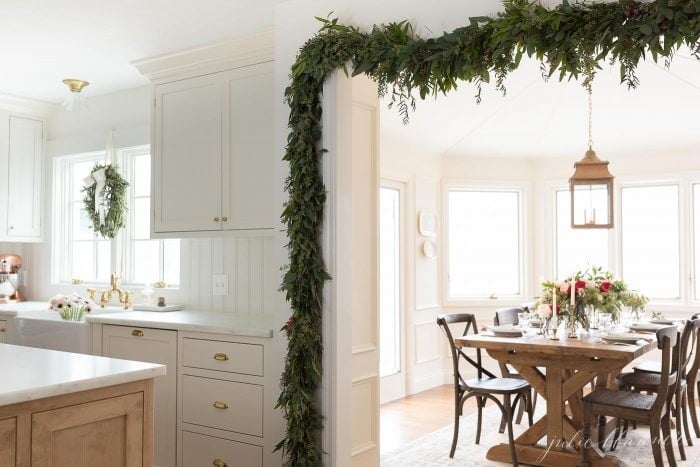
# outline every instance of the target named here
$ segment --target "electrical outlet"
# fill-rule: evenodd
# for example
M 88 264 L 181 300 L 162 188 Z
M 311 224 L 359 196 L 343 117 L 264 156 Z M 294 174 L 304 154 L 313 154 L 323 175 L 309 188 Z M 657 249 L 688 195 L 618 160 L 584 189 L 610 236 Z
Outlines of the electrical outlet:
M 221 296 L 228 295 L 228 274 L 213 274 L 213 296 Z

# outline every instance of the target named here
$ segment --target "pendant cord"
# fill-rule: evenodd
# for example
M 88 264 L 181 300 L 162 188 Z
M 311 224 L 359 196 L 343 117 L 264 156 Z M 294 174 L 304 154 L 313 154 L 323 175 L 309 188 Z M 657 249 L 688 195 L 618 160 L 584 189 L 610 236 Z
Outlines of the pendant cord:
M 587 86 L 588 96 L 588 142 L 589 150 L 592 150 L 593 143 L 592 128 L 592 120 L 593 104 L 592 91 L 592 87 L 590 84 Z

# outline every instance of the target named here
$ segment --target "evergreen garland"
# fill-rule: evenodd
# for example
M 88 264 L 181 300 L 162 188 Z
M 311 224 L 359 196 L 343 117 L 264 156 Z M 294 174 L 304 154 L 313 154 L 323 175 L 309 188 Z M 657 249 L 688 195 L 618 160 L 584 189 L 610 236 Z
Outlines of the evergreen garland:
M 81 188 L 84 194 L 83 202 L 85 209 L 90 219 L 94 231 L 100 234 L 105 238 L 114 238 L 119 229 L 123 228 L 126 224 L 127 204 L 126 194 L 129 184 L 120 174 L 117 167 L 110 164 L 96 164 L 91 171 L 91 174 L 98 170 L 105 169 L 105 176 L 104 197 L 107 207 L 104 226 L 100 224 L 100 217 L 95 205 L 95 198 L 96 184 Z
M 626 0 L 612 3 L 563 3 L 552 10 L 527 0 L 504 0 L 504 10 L 495 17 L 470 17 L 469 24 L 435 38 L 424 39 L 416 36 L 407 21 L 375 26 L 368 32 L 337 23 L 337 19 L 318 19 L 323 23 L 320 31 L 301 48 L 291 72 L 291 83 L 286 90 L 285 99 L 290 108 L 289 133 L 284 160 L 289 163 L 289 175 L 284 185 L 289 197 L 281 217 L 287 228 L 289 258 L 281 287 L 291 305 L 291 317 L 282 329 L 288 337 L 288 348 L 277 407 L 281 409 L 287 421 L 286 437 L 278 443 L 287 466 L 319 466 L 323 464 L 319 436 L 322 425 L 317 393 L 321 380 L 322 344 L 322 287 L 329 278 L 323 263 L 320 239 L 326 193 L 320 170 L 320 160 L 324 151 L 319 146 L 321 135 L 321 93 L 325 79 L 338 68 L 356 74 L 366 73 L 378 83 L 380 95 L 388 95 L 406 122 L 418 96 L 422 99 L 455 89 L 460 81 L 471 82 L 476 88 L 475 99 L 480 100 L 482 83 L 492 83 L 506 93 L 504 80 L 519 64 L 524 55 L 540 60 L 543 78 L 555 76 L 560 80 L 580 78 L 588 87 L 602 61 L 619 65 L 621 82 L 634 89 L 639 83 L 635 71 L 639 61 L 649 55 L 656 62 L 661 56 L 668 67 L 675 52 L 682 45 L 688 46 L 695 58 L 700 58 L 700 0 L 658 0 L 646 3 Z

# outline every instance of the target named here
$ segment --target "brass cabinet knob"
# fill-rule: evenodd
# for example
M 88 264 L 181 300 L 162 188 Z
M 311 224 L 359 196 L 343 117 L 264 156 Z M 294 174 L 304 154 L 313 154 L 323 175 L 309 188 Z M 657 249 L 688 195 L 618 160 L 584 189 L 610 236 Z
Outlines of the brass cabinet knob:
M 213 407 L 219 409 L 227 409 L 228 407 L 228 405 L 224 402 L 220 401 L 216 401 L 213 403 Z
M 2 333 L 6 332 L 6 329 L 4 328 L 0 328 L 0 333 Z
M 218 217 L 214 217 L 214 222 L 219 222 L 220 220 L 220 218 Z
M 222 460 L 217 458 L 218 459 L 214 459 L 212 463 L 215 467 L 227 467 L 227 463 Z
M 142 330 L 136 329 L 132 331 L 132 336 L 138 337 L 142 337 L 144 336 L 144 332 Z
M 228 222 L 228 218 L 226 217 L 222 217 L 222 221 L 224 222 Z
M 214 355 L 214 359 L 218 361 L 225 361 L 229 360 L 229 358 L 226 354 L 222 353 L 217 353 Z

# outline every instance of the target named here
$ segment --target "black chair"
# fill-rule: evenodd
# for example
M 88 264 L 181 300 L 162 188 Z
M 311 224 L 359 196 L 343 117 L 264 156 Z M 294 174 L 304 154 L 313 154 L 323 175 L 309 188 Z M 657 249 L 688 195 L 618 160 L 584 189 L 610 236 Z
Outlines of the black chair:
M 656 467 L 664 466 L 661 445 L 663 441 L 669 463 L 672 467 L 676 466 L 671 440 L 670 416 L 672 403 L 679 377 L 679 340 L 677 328 L 673 326 L 662 329 L 656 332 L 658 348 L 662 351 L 661 361 L 662 365 L 657 395 L 603 388 L 597 389 L 583 398 L 583 416 L 582 467 L 590 467 L 591 431 L 591 423 L 595 416 L 598 420 L 598 447 L 602 448 L 605 435 L 605 417 L 609 416 L 649 424 L 653 455 Z
M 495 310 L 494 321 L 494 325 L 498 326 L 505 325 L 519 325 L 519 319 L 518 314 L 523 312 L 524 308 L 515 308 L 503 308 Z M 499 362 L 499 367 L 501 371 L 501 376 L 505 378 L 510 378 L 523 379 L 519 373 L 504 363 Z M 519 405 L 517 416 L 515 420 L 517 424 L 521 423 L 525 408 L 523 403 Z M 531 395 L 533 407 L 533 412 L 536 408 L 537 400 L 537 393 L 533 390 Z M 505 420 L 503 418 L 499 431 L 503 433 L 505 425 Z
M 682 435 L 684 431 L 687 444 L 693 446 L 692 438 L 690 434 L 688 418 L 689 404 L 689 381 L 693 381 L 693 387 L 698 370 L 698 353 L 696 347 L 700 342 L 700 319 L 696 316 L 686 322 L 680 337 L 679 356 L 679 366 L 678 370 L 679 378 L 674 398 L 673 411 L 677 433 L 677 439 L 679 451 L 682 460 L 687 460 Z M 616 380 L 621 390 L 631 390 L 636 392 L 657 393 L 661 380 L 661 372 L 647 371 L 641 371 L 635 368 L 634 372 L 620 374 Z M 613 442 L 613 450 L 616 445 L 620 432 L 619 421 Z M 625 419 L 624 432 L 628 430 L 628 421 Z M 695 406 L 691 405 L 691 416 L 695 410 Z M 688 369 L 692 358 L 694 360 L 693 365 Z M 694 401 L 694 395 L 691 395 L 690 399 Z
M 454 324 L 465 324 L 462 336 L 478 333 L 476 321 L 474 314 L 456 313 L 437 316 L 437 323 L 442 329 L 448 339 L 453 362 L 453 368 L 455 395 L 454 431 L 450 454 L 450 458 L 454 457 L 459 431 L 459 418 L 462 413 L 464 404 L 470 397 L 476 397 L 477 405 L 477 420 L 476 445 L 480 441 L 482 418 L 482 410 L 487 400 L 491 400 L 499 407 L 507 425 L 509 442 L 514 466 L 518 466 L 513 434 L 513 412 L 518 401 L 523 400 L 527 407 L 529 424 L 532 425 L 532 406 L 530 398 L 531 387 L 527 382 L 521 379 L 507 378 L 499 378 L 487 370 L 483 368 L 480 349 L 476 348 L 476 361 L 472 358 L 461 348 L 456 346 L 449 325 Z M 459 365 L 461 360 L 465 361 L 476 370 L 477 378 L 465 380 L 461 375 Z M 502 403 L 496 396 L 503 396 Z

